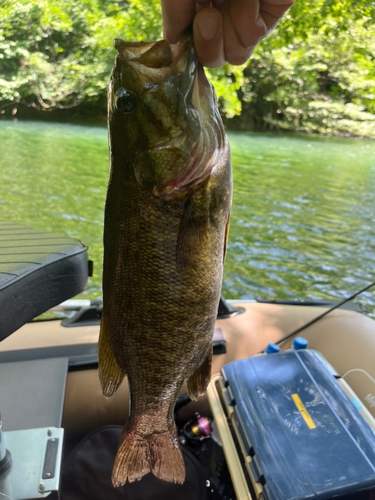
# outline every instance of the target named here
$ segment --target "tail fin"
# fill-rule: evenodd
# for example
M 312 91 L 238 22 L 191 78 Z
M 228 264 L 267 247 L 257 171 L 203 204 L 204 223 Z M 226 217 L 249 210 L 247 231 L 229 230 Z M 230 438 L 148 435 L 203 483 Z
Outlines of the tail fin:
M 185 466 L 175 431 L 172 433 L 167 432 L 150 437 L 149 443 L 150 449 L 151 472 L 158 478 L 169 482 L 181 484 L 185 482 Z
M 140 479 L 151 471 L 155 476 L 168 482 L 182 484 L 185 480 L 185 468 L 175 431 L 169 432 L 140 436 L 133 431 L 128 434 L 122 441 L 116 456 L 112 473 L 112 482 L 115 487 L 121 486 L 127 482 L 133 482 Z

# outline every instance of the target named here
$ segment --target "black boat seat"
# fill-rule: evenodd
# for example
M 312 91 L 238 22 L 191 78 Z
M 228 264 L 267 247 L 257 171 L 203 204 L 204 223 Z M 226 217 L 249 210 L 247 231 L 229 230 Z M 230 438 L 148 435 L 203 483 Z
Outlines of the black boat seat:
M 26 323 L 51 308 L 83 291 L 86 287 L 88 276 L 88 258 L 87 253 L 88 247 L 80 241 L 56 234 L 38 231 L 25 226 L 4 221 L 0 221 L 0 342 Z

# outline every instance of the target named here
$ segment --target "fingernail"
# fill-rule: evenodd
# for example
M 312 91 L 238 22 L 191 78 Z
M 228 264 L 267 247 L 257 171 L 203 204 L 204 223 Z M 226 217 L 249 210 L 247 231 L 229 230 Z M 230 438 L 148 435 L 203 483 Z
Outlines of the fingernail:
M 208 11 L 203 13 L 202 13 L 197 16 L 197 23 L 198 29 L 202 38 L 208 41 L 212 39 L 216 35 L 218 28 L 218 18 L 216 14 Z

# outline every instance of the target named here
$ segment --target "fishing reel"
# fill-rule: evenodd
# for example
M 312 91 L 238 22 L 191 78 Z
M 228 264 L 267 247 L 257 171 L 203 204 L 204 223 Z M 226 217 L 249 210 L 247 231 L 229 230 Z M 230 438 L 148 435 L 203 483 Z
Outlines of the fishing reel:
M 183 445 L 187 442 L 193 445 L 197 445 L 210 438 L 213 431 L 211 419 L 202 416 L 198 413 L 195 413 L 194 417 L 185 424 L 181 430 L 180 442 L 181 441 Z

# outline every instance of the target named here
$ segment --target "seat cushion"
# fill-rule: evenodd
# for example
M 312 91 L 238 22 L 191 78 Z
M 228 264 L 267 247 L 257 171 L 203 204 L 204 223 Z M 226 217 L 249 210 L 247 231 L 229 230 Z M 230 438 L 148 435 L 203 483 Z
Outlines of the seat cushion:
M 80 241 L 56 234 L 43 232 L 10 222 L 0 221 L 0 341 L 4 339 L 27 322 L 56 305 L 76 295 L 85 289 L 88 277 L 88 267 L 87 246 Z

